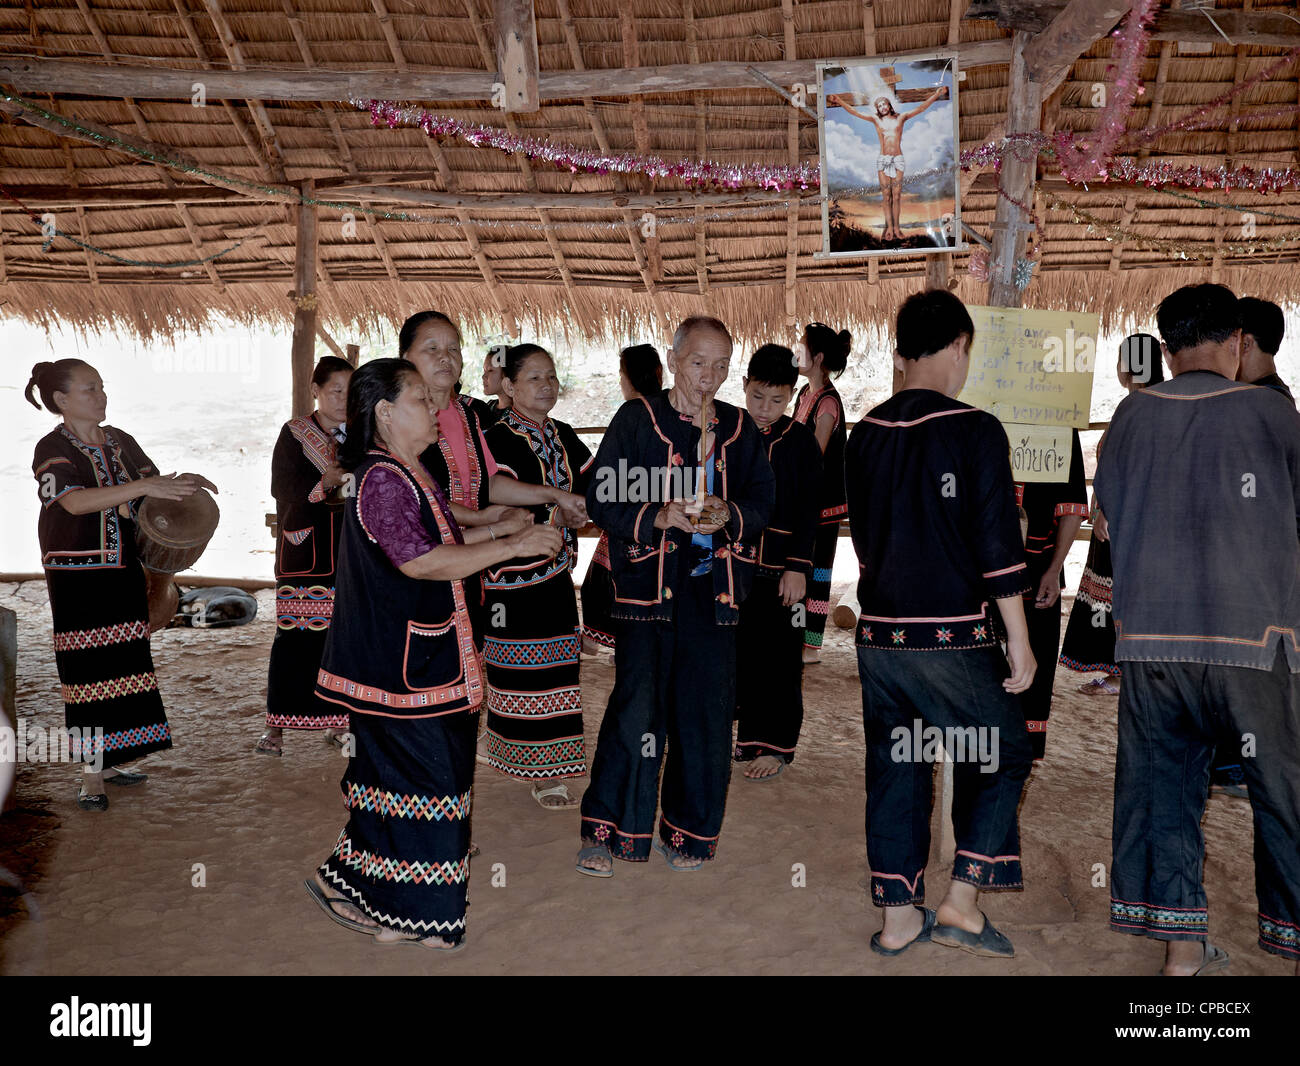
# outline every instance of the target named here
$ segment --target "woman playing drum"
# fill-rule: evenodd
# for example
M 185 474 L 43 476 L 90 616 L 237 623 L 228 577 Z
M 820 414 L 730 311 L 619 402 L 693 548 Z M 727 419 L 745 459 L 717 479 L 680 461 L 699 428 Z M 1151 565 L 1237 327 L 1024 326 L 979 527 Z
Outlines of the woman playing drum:
M 342 526 L 342 500 L 339 490 L 346 477 L 336 461 L 337 443 L 344 438 L 348 382 L 354 368 L 344 360 L 329 355 L 319 361 L 312 376 L 311 391 L 317 406 L 310 417 L 290 419 L 283 427 L 272 457 L 272 493 L 276 499 L 278 536 L 275 567 L 277 629 L 270 656 L 267 696 L 266 730 L 254 748 L 258 753 L 281 756 L 284 729 L 322 729 L 333 744 L 348 725 L 347 713 L 316 698 L 314 690 L 334 604 L 335 571 Z
M 24 393 L 30 402 L 62 417 L 62 423 L 37 443 L 33 463 L 41 505 L 38 532 L 52 613 L 56 664 L 62 687 L 71 754 L 85 765 L 76 801 L 83 810 L 107 810 L 104 780 L 120 785 L 139 784 L 146 776 L 121 770 L 122 764 L 173 745 L 150 653 L 146 583 L 136 544 L 135 515 L 139 500 L 146 496 L 164 500 L 181 500 L 202 487 L 217 489 L 197 474 L 161 475 L 130 434 L 104 423 L 107 399 L 99 373 L 82 359 L 37 363 Z

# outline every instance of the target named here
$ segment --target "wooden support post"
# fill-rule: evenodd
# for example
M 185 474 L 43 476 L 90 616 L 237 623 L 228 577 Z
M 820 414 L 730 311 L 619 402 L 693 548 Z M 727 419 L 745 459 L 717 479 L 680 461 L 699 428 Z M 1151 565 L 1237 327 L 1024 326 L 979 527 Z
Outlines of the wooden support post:
M 297 216 L 294 299 L 295 309 L 292 349 L 293 417 L 305 417 L 311 414 L 313 404 L 310 388 L 313 369 L 317 318 L 315 289 L 317 246 L 317 216 L 315 206 L 303 203 L 297 207 Z M 304 198 L 311 198 L 314 194 L 314 180 L 308 178 L 302 182 L 301 190 Z
M 535 19 L 532 0 L 494 0 L 496 57 L 499 76 L 505 87 L 505 112 L 510 113 L 535 112 L 539 110 L 538 74 L 539 66 Z
M 353 343 L 349 343 L 345 345 L 345 358 L 354 368 L 359 366 L 359 361 L 360 345 Z
M 944 253 L 940 254 L 931 254 L 926 257 L 926 279 L 928 288 L 947 290 L 949 285 L 951 253 Z
M 1025 208 L 1032 205 L 1036 170 L 1036 157 L 1021 158 L 1014 150 L 1004 157 L 999 176 L 999 193 L 993 229 L 988 302 L 993 307 L 1021 307 L 1024 293 L 1014 283 L 1016 261 L 1023 256 L 1028 232 L 1032 228 Z M 1041 116 L 1041 86 L 1029 78 L 1023 52 L 1034 35 L 1017 29 L 1014 35 L 1008 95 L 1008 114 L 1006 130 L 1008 135 L 1039 130 Z

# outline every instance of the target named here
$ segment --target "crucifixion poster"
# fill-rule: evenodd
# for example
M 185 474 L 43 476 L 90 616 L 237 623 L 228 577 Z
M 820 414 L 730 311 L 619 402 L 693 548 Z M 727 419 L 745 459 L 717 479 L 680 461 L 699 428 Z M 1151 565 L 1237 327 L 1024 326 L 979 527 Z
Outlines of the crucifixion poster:
M 959 147 L 956 55 L 935 55 L 906 58 L 877 57 L 845 65 L 818 65 L 818 105 L 823 205 L 823 256 L 856 256 L 950 251 L 960 246 Z

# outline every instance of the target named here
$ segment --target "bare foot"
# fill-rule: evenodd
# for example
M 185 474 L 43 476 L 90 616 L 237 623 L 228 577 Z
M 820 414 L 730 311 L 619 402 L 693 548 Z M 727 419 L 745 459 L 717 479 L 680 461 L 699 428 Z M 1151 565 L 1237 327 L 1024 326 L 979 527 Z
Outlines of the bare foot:
M 368 928 L 378 930 L 378 924 L 325 881 L 318 870 L 314 876 L 314 881 L 328 900 L 336 900 L 340 902 L 330 905 L 336 913 Z
M 891 950 L 898 950 L 915 940 L 924 926 L 925 916 L 921 909 L 915 906 L 909 907 L 885 907 L 884 925 L 879 935 L 879 941 L 882 946 Z
M 785 765 L 785 761 L 781 757 L 765 755 L 753 759 L 744 772 L 744 777 L 752 779 L 761 779 L 770 777 L 780 772 Z
M 563 782 L 548 786 L 543 786 L 539 783 L 532 786 L 530 791 L 534 799 L 543 807 L 547 809 L 571 809 L 579 806 L 579 801 L 572 796 Z
M 802 657 L 804 664 L 814 664 L 820 662 L 820 649 L 805 646 L 803 650 Z
M 1206 961 L 1206 949 L 1204 941 L 1196 940 L 1194 941 L 1167 941 L 1165 965 L 1162 972 L 1166 976 L 1194 976 Z
M 583 847 L 605 847 L 605 851 L 589 854 L 580 858 L 577 863 L 584 868 L 600 872 L 607 872 L 613 870 L 613 859 L 606 846 L 593 841 L 584 840 L 582 842 Z
M 966 882 L 951 881 L 948 892 L 937 910 L 937 924 L 953 926 L 978 935 L 983 931 L 986 919 L 977 904 L 978 888 Z
M 452 950 L 459 946 L 440 936 L 431 936 L 423 938 L 417 934 L 403 933 L 393 929 L 385 929 L 376 935 L 376 942 L 389 944 L 409 940 L 417 941 L 419 946 L 437 950 Z

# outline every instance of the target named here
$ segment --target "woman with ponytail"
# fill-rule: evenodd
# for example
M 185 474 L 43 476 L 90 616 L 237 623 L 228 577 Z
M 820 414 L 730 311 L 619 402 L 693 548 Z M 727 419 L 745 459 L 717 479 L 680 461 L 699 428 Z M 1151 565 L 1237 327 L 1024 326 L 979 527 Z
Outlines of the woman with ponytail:
M 147 775 L 125 771 L 123 764 L 173 745 L 151 657 L 145 575 L 137 552 L 135 520 L 139 500 L 147 496 L 169 500 L 186 498 L 202 486 L 216 492 L 215 486 L 198 474 L 162 475 L 129 433 L 105 424 L 107 397 L 99 373 L 79 358 L 37 363 L 24 393 L 30 403 L 62 418 L 59 425 L 37 443 L 33 463 L 41 507 L 38 532 L 53 621 L 55 653 L 72 756 L 85 763 L 76 799 L 82 810 L 107 810 L 108 800 L 103 784 L 135 785 Z
M 820 322 L 806 326 L 800 352 L 800 371 L 809 381 L 797 395 L 794 419 L 813 430 L 823 454 L 823 468 L 821 477 L 819 525 L 813 547 L 813 570 L 807 593 L 804 638 L 804 663 L 818 663 L 828 614 L 832 569 L 839 536 L 839 527 L 847 512 L 844 479 L 844 458 L 847 436 L 843 403 L 831 380 L 845 371 L 852 339 L 848 330 L 836 331 Z

